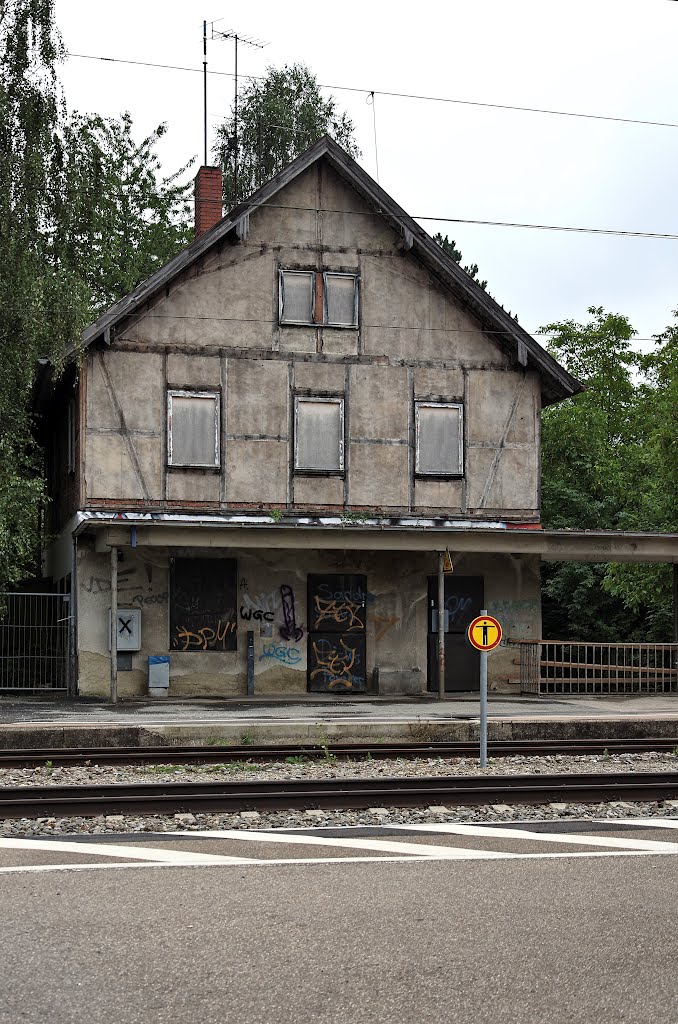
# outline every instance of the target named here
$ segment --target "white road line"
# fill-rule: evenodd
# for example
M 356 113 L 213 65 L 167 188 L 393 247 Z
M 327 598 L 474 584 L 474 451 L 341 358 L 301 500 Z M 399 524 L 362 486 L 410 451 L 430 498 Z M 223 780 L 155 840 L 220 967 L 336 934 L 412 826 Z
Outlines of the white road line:
M 502 838 L 551 843 L 558 843 L 650 852 L 658 852 L 678 854 L 678 843 L 649 840 L 615 838 L 573 833 L 544 833 L 523 829 L 449 823 L 433 823 L 425 825 L 388 825 L 395 830 L 410 830 L 476 837 L 492 837 L 501 842 Z
M 8 837 L 0 839 L 0 849 L 9 849 L 64 853 L 125 858 L 129 860 L 139 860 L 172 863 L 182 863 L 188 860 L 194 863 L 242 863 L 242 858 L 210 854 L 197 853 L 166 849 L 158 849 L 140 846 L 127 846 L 119 844 L 90 843 L 86 842 L 31 839 Z
M 336 864 L 386 862 L 391 863 L 402 863 L 431 860 L 435 858 L 405 856 L 363 857 L 320 858 L 277 858 L 268 860 L 255 858 L 217 858 L 211 863 L 190 859 L 174 862 L 119 862 L 107 864 L 97 863 L 85 863 L 42 865 L 17 865 L 0 867 L 0 874 L 24 872 L 72 871 L 98 870 L 127 868 L 170 868 L 226 866 L 240 867 L 247 866 L 295 864 L 314 864 L 331 863 Z M 442 860 L 447 858 L 437 858 Z
M 0 867 L 0 874 L 19 873 L 35 873 L 54 871 L 79 871 L 127 868 L 149 869 L 199 867 L 263 867 L 293 865 L 349 864 L 360 863 L 402 863 L 417 864 L 448 861 L 452 859 L 444 856 L 395 856 L 363 857 L 351 857 L 251 859 L 219 858 L 213 863 L 188 859 L 184 862 L 164 862 L 92 864 L 35 865 Z M 588 859 L 672 856 L 665 851 L 627 850 L 543 853 L 498 853 L 494 859 L 527 861 L 534 860 Z M 474 851 L 468 849 L 467 856 L 452 858 L 457 861 L 478 861 Z
M 403 842 L 364 838 L 335 838 L 312 835 L 291 835 L 287 833 L 283 836 L 274 831 L 236 830 L 211 830 L 209 831 L 193 831 L 187 834 L 213 838 L 243 841 L 297 845 L 311 845 L 340 848 L 361 849 L 369 851 L 416 856 L 421 858 L 432 857 L 439 859 L 455 859 L 461 857 L 465 859 L 494 859 L 503 855 L 491 851 Z M 187 833 L 176 832 L 168 834 L 186 837 Z
M 678 819 L 674 818 L 648 818 L 646 819 L 614 819 L 617 823 L 625 824 L 641 825 L 648 828 L 657 827 L 657 828 L 678 829 Z M 608 819 L 602 819 L 607 823 Z

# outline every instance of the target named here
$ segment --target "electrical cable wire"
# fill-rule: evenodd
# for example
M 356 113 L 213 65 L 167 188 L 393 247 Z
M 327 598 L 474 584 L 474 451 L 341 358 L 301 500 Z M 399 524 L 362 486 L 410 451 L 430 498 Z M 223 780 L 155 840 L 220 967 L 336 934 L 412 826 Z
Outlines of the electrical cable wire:
M 487 226 L 576 233 L 651 239 L 658 240 L 678 241 L 678 234 L 642 231 L 638 230 L 543 224 L 523 222 L 499 221 L 469 218 L 451 217 L 440 215 L 430 215 L 410 214 L 413 220 L 430 222 Z M 309 212 L 321 214 L 340 214 L 354 216 L 374 217 L 382 214 L 378 209 L 373 212 L 284 205 L 265 201 L 254 205 L 253 209 L 269 208 L 297 212 Z M 214 200 L 206 199 L 195 201 L 210 203 Z
M 417 94 L 352 86 L 323 84 L 319 83 L 320 88 L 336 91 L 372 94 L 390 98 L 468 106 L 562 117 L 578 118 L 657 127 L 678 128 L 678 123 L 601 114 L 506 104 L 421 94 Z M 78 53 L 67 51 L 68 57 L 169 70 L 188 72 L 204 75 L 203 69 L 193 67 Z M 207 74 L 234 78 L 234 72 L 217 71 L 208 69 Z M 240 73 L 238 77 L 254 81 L 264 80 L 265 76 L 249 75 Z

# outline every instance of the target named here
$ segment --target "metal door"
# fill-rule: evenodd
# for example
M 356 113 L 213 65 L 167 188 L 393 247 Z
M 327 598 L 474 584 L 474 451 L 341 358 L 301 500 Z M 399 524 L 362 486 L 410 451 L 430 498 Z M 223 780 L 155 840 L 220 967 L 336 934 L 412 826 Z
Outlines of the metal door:
M 480 614 L 484 600 L 484 577 L 445 575 L 445 692 L 461 692 L 479 690 L 480 661 L 479 652 L 473 648 L 467 640 L 466 631 L 473 618 Z M 438 618 L 437 611 L 438 589 L 438 576 L 429 576 L 428 581 L 428 636 L 427 640 L 428 690 L 438 690 Z
M 349 574 L 308 575 L 308 630 L 307 685 L 310 692 L 364 692 L 366 688 L 366 621 L 367 583 L 365 575 Z

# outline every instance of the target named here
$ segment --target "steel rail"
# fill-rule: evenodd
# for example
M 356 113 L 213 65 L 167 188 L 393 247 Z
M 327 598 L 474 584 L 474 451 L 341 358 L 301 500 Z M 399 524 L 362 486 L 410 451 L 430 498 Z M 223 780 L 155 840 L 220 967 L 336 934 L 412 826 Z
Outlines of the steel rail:
M 266 745 L 153 746 L 31 749 L 0 749 L 0 768 L 34 767 L 43 765 L 65 767 L 95 763 L 101 765 L 126 765 L 158 763 L 184 764 L 189 763 L 224 763 L 236 761 L 271 761 L 294 757 L 319 759 L 326 758 L 448 758 L 478 756 L 478 741 L 421 741 L 404 743 L 393 742 Z M 567 740 L 489 740 L 490 757 L 515 756 L 640 753 L 678 750 L 678 736 L 623 739 L 590 738 Z
M 363 809 L 375 806 L 479 805 L 497 803 L 599 802 L 624 799 L 652 801 L 678 798 L 678 773 L 628 773 L 383 778 L 236 782 L 196 783 L 147 783 L 128 785 L 97 785 L 10 787 L 0 788 L 0 818 L 95 816 L 105 814 L 141 815 L 186 812 L 234 812 L 246 810 L 327 809 Z

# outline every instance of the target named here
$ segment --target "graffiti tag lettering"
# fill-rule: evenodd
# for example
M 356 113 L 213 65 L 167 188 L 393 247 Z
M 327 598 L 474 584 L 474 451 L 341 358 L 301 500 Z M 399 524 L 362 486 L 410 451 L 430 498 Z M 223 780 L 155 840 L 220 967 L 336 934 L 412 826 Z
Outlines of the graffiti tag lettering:
M 313 653 L 316 666 L 310 673 L 310 679 L 314 680 L 317 676 L 328 685 L 328 689 L 339 686 L 351 688 L 356 684 L 363 685 L 363 678 L 359 675 L 354 675 L 353 669 L 358 667 L 360 656 L 358 651 L 346 644 L 341 637 L 338 646 L 325 639 L 312 640 Z
M 280 587 L 284 620 L 284 625 L 280 629 L 280 634 L 283 639 L 289 641 L 294 640 L 298 642 L 303 638 L 303 628 L 297 625 L 296 620 L 294 593 L 291 586 L 285 584 Z
M 247 609 L 242 606 L 240 608 L 240 617 L 246 621 L 254 620 L 259 621 L 273 622 L 274 618 L 274 613 L 260 608 L 252 610 L 253 609 Z
M 398 616 L 390 616 L 374 615 L 373 619 L 375 626 L 375 640 L 379 640 L 394 626 L 400 621 Z
M 206 650 L 215 649 L 220 642 L 225 647 L 224 642 L 229 633 L 235 633 L 238 624 L 234 621 L 223 622 L 219 620 L 215 628 L 205 626 L 197 630 L 189 630 L 184 626 L 177 628 L 171 644 L 173 649 L 182 651 L 195 650 Z M 183 647 L 178 645 L 183 642 Z
M 302 655 L 300 649 L 294 646 L 290 647 L 274 641 L 263 645 L 263 652 L 259 657 L 259 661 L 267 659 L 274 659 L 283 664 L 288 665 L 294 665 L 298 663 L 302 660 Z
M 153 595 L 153 594 L 144 596 L 143 594 L 135 594 L 131 600 L 131 604 L 136 604 L 140 606 L 155 604 L 163 604 L 168 602 L 168 593 L 164 592 Z
M 364 623 L 359 614 L 362 610 L 362 604 L 347 600 L 323 599 L 316 595 L 314 599 L 315 607 L 315 627 L 325 621 L 332 621 L 344 626 L 347 633 L 353 630 L 358 631 L 364 629 Z
M 333 591 L 327 583 L 323 583 L 318 586 L 318 593 L 323 599 L 344 602 L 354 602 L 360 605 L 376 601 L 375 595 L 359 588 L 354 590 L 341 590 Z

